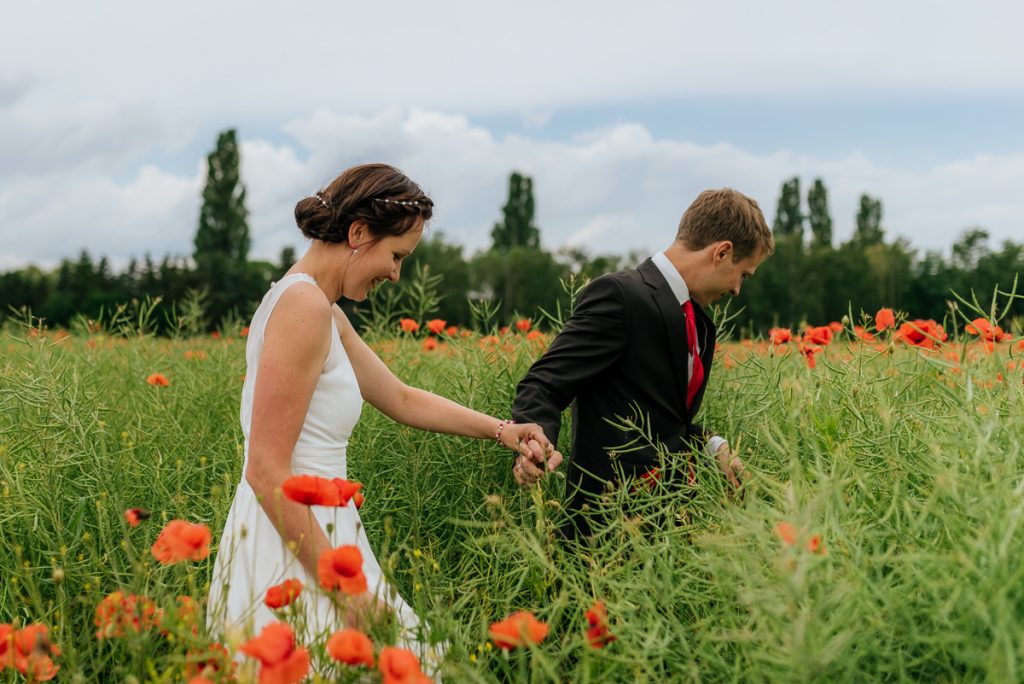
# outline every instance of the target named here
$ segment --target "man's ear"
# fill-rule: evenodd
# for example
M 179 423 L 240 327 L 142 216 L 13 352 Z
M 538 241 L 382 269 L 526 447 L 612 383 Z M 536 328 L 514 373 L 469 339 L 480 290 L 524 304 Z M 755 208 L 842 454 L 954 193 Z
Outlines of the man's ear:
M 717 244 L 713 252 L 714 258 L 714 263 L 716 266 L 725 261 L 726 258 L 730 256 L 733 250 L 733 245 L 731 241 L 726 240 Z

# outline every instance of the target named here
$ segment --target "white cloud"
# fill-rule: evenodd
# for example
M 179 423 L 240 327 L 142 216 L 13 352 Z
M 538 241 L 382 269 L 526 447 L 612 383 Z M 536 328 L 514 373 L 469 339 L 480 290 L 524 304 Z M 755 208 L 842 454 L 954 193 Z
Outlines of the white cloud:
M 430 2 L 355 3 L 315 0 L 292 6 L 266 0 L 182 1 L 162 5 L 116 0 L 101 4 L 55 0 L 43 3 L 9 3 L 0 22 L 0 64 L 16 65 L 51 86 L 36 94 L 38 101 L 60 106 L 84 102 L 155 102 L 162 111 L 196 113 L 222 120 L 247 112 L 273 112 L 278 119 L 319 106 L 364 114 L 395 105 L 476 113 L 538 111 L 651 98 L 763 95 L 776 97 L 1024 92 L 1018 29 L 1024 22 L 1024 6 L 1012 0 L 982 2 L 914 0 L 834 3 L 806 0 L 683 2 L 649 0 L 629 5 L 609 0 L 521 1 L 513 5 L 450 0 Z
M 295 144 L 242 138 L 243 176 L 247 186 L 255 258 L 277 259 L 282 246 L 302 244 L 293 220 L 294 202 L 330 181 L 339 170 L 356 163 L 379 160 L 397 165 L 425 187 L 438 203 L 433 228 L 473 250 L 484 247 L 506 197 L 508 173 L 515 168 L 533 177 L 543 243 L 550 248 L 572 243 L 600 253 L 659 248 L 672 239 L 680 214 L 701 189 L 729 185 L 757 198 L 770 221 L 781 181 L 799 173 L 806 188 L 814 177 L 822 176 L 829 190 L 837 240 L 849 237 L 861 192 L 883 199 L 888 236 L 905 235 L 916 247 L 947 248 L 963 228 L 980 223 L 996 239 L 1019 238 L 1023 203 L 1016 201 L 1016 180 L 1024 176 L 1024 154 L 981 155 L 920 170 L 894 169 L 857 154 L 836 160 L 784 152 L 757 154 L 728 144 L 706 145 L 654 137 L 642 124 L 628 123 L 596 130 L 567 141 L 550 141 L 518 135 L 496 136 L 464 116 L 421 110 L 386 110 L 366 117 L 323 110 L 285 125 Z M 31 261 L 48 265 L 83 248 L 121 263 L 131 255 L 191 254 L 203 173 L 203 159 L 188 173 L 175 173 L 146 164 L 124 180 L 90 156 L 43 173 L 13 175 L 0 189 L 0 268 Z

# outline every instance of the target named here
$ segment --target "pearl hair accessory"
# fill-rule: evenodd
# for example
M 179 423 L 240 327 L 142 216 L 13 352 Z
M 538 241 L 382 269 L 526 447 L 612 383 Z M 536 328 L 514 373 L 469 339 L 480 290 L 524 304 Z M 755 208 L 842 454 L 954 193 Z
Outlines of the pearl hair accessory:
M 404 206 L 414 206 L 418 207 L 420 206 L 419 202 L 410 200 L 409 201 L 399 200 L 394 200 L 383 198 L 374 198 L 374 200 L 390 204 L 396 204 Z
M 324 208 L 329 208 L 329 204 L 325 199 L 319 191 L 312 196 L 319 200 L 321 204 Z

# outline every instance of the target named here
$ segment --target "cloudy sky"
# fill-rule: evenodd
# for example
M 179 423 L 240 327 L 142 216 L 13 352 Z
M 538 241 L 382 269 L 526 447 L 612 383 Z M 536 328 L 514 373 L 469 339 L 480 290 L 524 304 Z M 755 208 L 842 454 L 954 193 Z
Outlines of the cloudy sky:
M 975 2 L 864 0 L 855 4 L 783 0 L 636 2 L 490 2 L 447 0 L 390 3 L 225 1 L 150 2 L 54 0 L 3 4 L 0 14 L 0 270 L 32 262 L 46 267 L 84 248 L 122 264 L 132 255 L 190 254 L 207 154 L 221 129 L 238 128 L 253 236 L 252 256 L 276 260 L 283 245 L 302 246 L 291 216 L 294 203 L 355 162 L 385 161 L 399 166 L 431 192 L 438 206 L 432 228 L 473 251 L 486 245 L 514 168 L 533 176 L 544 245 L 577 244 L 595 253 L 661 249 L 670 239 L 682 210 L 700 189 L 730 185 L 758 199 L 771 221 L 781 181 L 798 174 L 806 187 L 817 176 L 827 184 L 838 240 L 848 238 L 861 192 L 883 199 L 886 234 L 906 237 L 918 248 L 945 249 L 969 225 L 987 228 L 995 240 L 1024 238 L 1024 53 L 1018 33 L 1024 22 L 1024 4 L 1002 0 Z

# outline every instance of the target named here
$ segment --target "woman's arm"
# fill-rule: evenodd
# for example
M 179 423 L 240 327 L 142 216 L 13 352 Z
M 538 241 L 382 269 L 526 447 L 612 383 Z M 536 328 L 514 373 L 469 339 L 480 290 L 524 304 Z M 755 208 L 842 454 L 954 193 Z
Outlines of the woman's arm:
M 432 393 L 409 386 L 400 381 L 359 336 L 340 308 L 334 307 L 334 315 L 339 328 L 344 346 L 355 371 L 362 396 L 370 404 L 395 421 L 418 429 L 485 439 L 494 439 L 501 426 L 501 443 L 538 463 L 546 462 L 552 471 L 563 459 L 544 435 L 543 430 L 535 424 L 502 424 L 502 420 L 479 412 Z
M 330 345 L 331 308 L 323 293 L 313 285 L 300 283 L 289 287 L 281 296 L 267 324 L 254 388 L 253 411 L 249 442 L 249 457 L 245 477 L 275 527 L 309 573 L 316 577 L 319 555 L 332 546 L 308 507 L 283 497 L 280 485 L 293 474 L 291 466 L 292 455 Z

